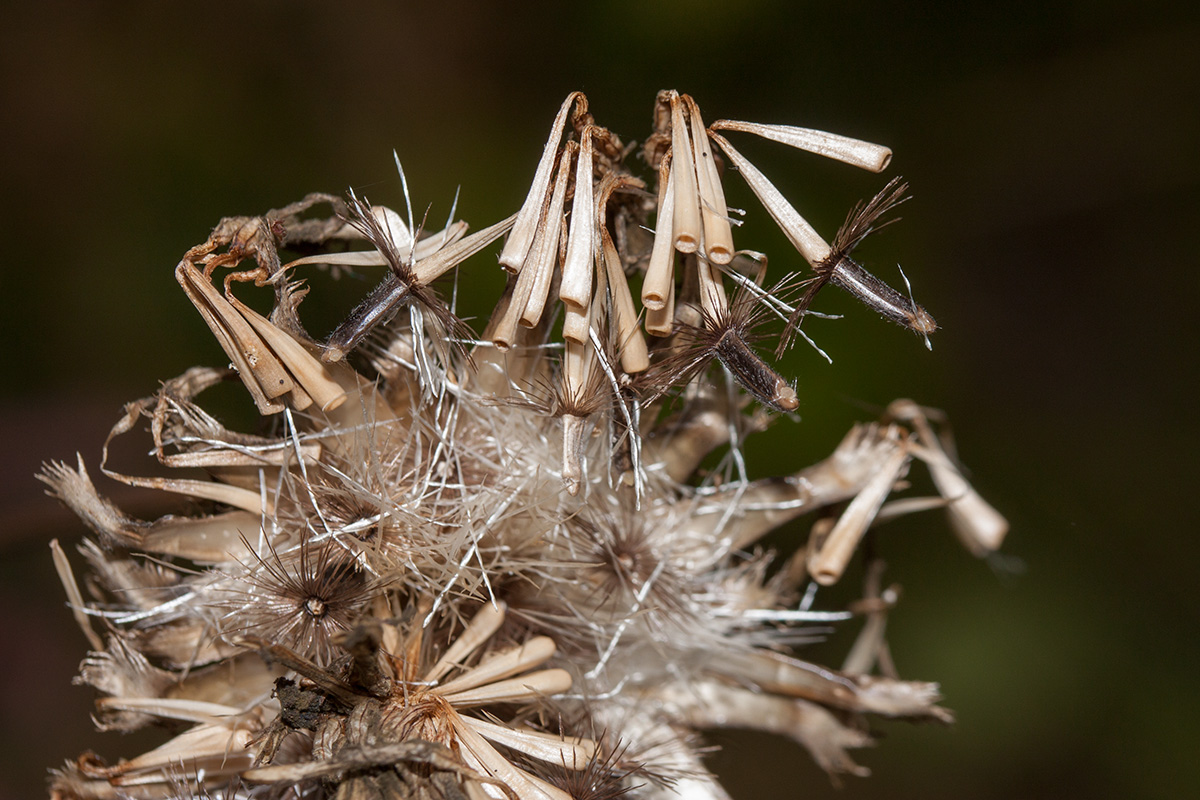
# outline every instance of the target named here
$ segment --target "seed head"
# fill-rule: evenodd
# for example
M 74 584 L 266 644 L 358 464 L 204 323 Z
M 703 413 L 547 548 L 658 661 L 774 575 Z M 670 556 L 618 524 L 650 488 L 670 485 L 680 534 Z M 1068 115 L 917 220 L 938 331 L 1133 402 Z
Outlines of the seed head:
M 861 600 L 830 608 L 823 587 L 843 580 L 877 521 L 918 508 L 946 509 L 954 531 L 976 556 L 999 548 L 1008 524 L 967 482 L 940 414 L 908 400 L 891 404 L 883 420 L 855 426 L 831 456 L 774 478 L 752 479 L 744 439 L 778 421 L 777 436 L 796 436 L 801 394 L 757 348 L 776 335 L 786 350 L 824 285 L 834 282 L 883 315 L 925 336 L 936 327 L 928 313 L 850 260 L 851 251 L 907 193 L 897 180 L 851 214 L 829 244 L 718 131 L 745 131 L 879 172 L 891 157 L 888 148 L 803 128 L 722 121 L 707 127 L 691 96 L 660 92 L 640 177 L 628 158 L 633 149 L 594 119 L 582 93 L 570 94 L 555 117 L 521 209 L 474 234 L 452 211 L 441 232 L 355 195 L 315 194 L 259 217 L 227 217 L 178 263 L 176 278 L 217 341 L 230 368 L 193 368 L 125 409 L 108 441 L 147 424 L 159 475 L 124 475 L 99 460 L 106 476 L 136 488 L 187 497 L 176 513 L 152 520 L 133 518 L 101 495 L 84 465 L 48 464 L 40 478 L 95 534 L 80 547 L 91 571 L 82 588 L 64 548 L 51 545 L 73 614 L 92 647 L 79 678 L 98 690 L 96 722 L 122 731 L 165 722 L 174 733 L 157 748 L 111 765 L 87 753 L 52 776 L 55 798 L 436 797 L 549 800 L 728 796 L 702 761 L 705 728 L 746 727 L 792 737 L 830 773 L 866 774 L 847 751 L 870 744 L 870 717 L 950 721 L 935 684 L 898 677 L 884 633 L 901 593 L 881 583 L 882 563 L 870 555 Z M 735 167 L 810 266 L 767 279 L 765 255 L 738 248 L 722 182 L 725 165 Z M 304 330 L 297 308 L 313 296 L 295 273 L 322 268 L 376 273 L 377 286 L 325 340 Z M 438 279 L 495 267 L 475 255 L 508 234 L 498 259 L 507 283 L 481 331 L 467 327 Z M 239 380 L 263 419 L 254 432 L 232 431 L 202 408 L 206 389 Z M 842 668 L 806 661 L 804 644 L 861 629 Z M 892 501 L 918 463 L 927 464 L 940 498 Z M 809 540 L 769 548 L 763 537 L 787 522 L 812 514 Z M 264 317 L 240 298 L 256 288 L 273 293 L 274 308 Z

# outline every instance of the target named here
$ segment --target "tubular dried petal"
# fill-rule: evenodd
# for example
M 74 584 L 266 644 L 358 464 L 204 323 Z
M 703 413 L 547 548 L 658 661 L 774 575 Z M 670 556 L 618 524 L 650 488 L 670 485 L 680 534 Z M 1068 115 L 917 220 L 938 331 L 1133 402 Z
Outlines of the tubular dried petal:
M 332 410 L 346 400 L 346 391 L 330 372 L 328 367 L 317 360 L 296 340 L 230 294 L 228 298 L 232 306 L 249 322 L 303 390 L 318 404 L 322 411 Z
M 551 281 L 559 260 L 560 250 L 560 239 L 566 190 L 570 171 L 571 155 L 576 148 L 574 142 L 570 142 L 563 152 L 549 205 L 543 225 L 536 235 L 527 266 L 534 270 L 534 280 L 530 290 L 530 296 L 519 322 L 526 327 L 534 327 L 539 323 L 548 297 Z
M 734 252 L 731 227 L 720 177 L 698 107 L 690 97 L 685 96 L 689 113 L 690 131 L 700 199 L 700 208 L 703 226 L 705 254 L 710 262 L 721 265 L 729 264 L 732 260 Z
M 578 100 L 581 106 L 586 110 L 586 98 L 581 92 L 572 92 L 565 100 L 556 116 L 527 197 L 518 213 L 511 232 L 499 259 L 500 265 L 513 272 L 520 271 L 528 253 L 535 234 L 542 218 L 542 210 L 549 192 L 554 165 L 570 108 Z
M 711 138 L 717 143 L 730 159 L 780 228 L 805 259 L 812 265 L 818 265 L 830 256 L 832 249 L 762 173 L 740 154 L 724 137 L 712 133 Z
M 702 234 L 702 224 L 700 216 L 700 197 L 697 185 L 696 166 L 692 155 L 693 151 L 689 136 L 689 127 L 682 98 L 676 95 L 671 98 L 672 140 L 671 152 L 674 178 L 673 225 L 674 245 L 677 250 L 684 253 L 697 252 Z
M 734 130 L 750 133 L 803 150 L 841 161 L 877 173 L 882 171 L 889 165 L 892 155 L 890 148 L 864 141 L 822 131 L 791 126 L 753 123 L 728 120 L 719 120 L 710 127 L 715 130 Z
M 475 615 L 465 629 L 424 677 L 428 681 L 437 681 L 494 635 L 504 621 L 507 607 L 502 603 L 485 603 Z
M 925 410 L 910 400 L 897 400 L 888 406 L 888 416 L 912 422 L 922 447 L 913 449 L 914 454 L 926 462 L 939 493 L 948 503 L 947 509 L 952 527 L 968 550 L 977 556 L 984 556 L 999 549 L 1008 531 L 1008 521 L 986 501 L 965 478 L 946 452 L 929 423 Z
M 541 695 L 556 695 L 570 690 L 572 683 L 571 676 L 564 670 L 555 668 L 531 673 L 520 677 L 499 681 L 482 686 L 445 695 L 446 700 L 457 707 L 461 707 L 485 704 L 499 704 L 529 700 Z
M 566 739 L 548 734 L 527 730 L 520 730 L 464 716 L 463 721 L 489 740 L 542 760 L 574 770 L 584 769 L 597 752 L 597 746 L 595 742 L 585 739 Z
M 613 303 L 613 314 L 622 366 L 626 373 L 634 373 L 646 370 L 649 366 L 649 361 L 646 343 L 639 326 L 632 298 L 616 247 L 606 228 L 601 228 L 601 248 L 604 261 L 608 284 Z
M 828 536 L 814 545 L 810 543 L 808 559 L 808 570 L 815 580 L 822 585 L 831 585 L 838 580 L 856 549 L 859 542 L 886 499 L 909 458 L 909 453 L 905 443 L 892 436 L 888 436 L 893 442 L 893 449 L 889 456 L 879 464 L 876 472 L 849 504 Z
M 567 250 L 563 265 L 563 274 L 559 297 L 569 309 L 577 311 L 586 309 L 591 299 L 595 246 L 592 127 L 583 132 L 576 170 Z
M 591 317 L 591 302 L 588 306 L 581 310 L 568 305 L 564 312 L 562 335 L 566 346 L 573 344 L 579 345 L 588 342 Z
M 412 269 L 417 279 L 421 284 L 428 284 L 482 250 L 512 228 L 517 216 L 513 215 L 493 225 L 460 239 L 456 238 L 444 246 L 426 256 L 421 256 L 421 245 L 425 240 L 418 244 L 417 251 L 418 260 Z
M 658 186 L 658 214 L 653 245 L 643 284 L 641 298 L 644 306 L 651 311 L 661 311 L 666 307 L 674 292 L 674 234 L 673 230 L 674 182 L 673 158 L 665 157 L 659 169 Z M 656 330 L 651 332 L 657 335 L 669 335 L 669 328 L 673 320 L 667 318 L 668 331 L 661 334 L 662 326 L 656 326 Z
M 447 695 L 465 691 L 515 675 L 543 663 L 553 656 L 556 648 L 552 639 L 545 636 L 539 636 L 505 652 L 495 654 L 478 666 L 456 679 L 441 686 L 440 691 Z
M 496 777 L 514 791 L 521 800 L 573 800 L 566 793 L 514 766 L 496 751 L 472 725 L 464 718 L 459 717 L 454 720 L 455 731 L 465 751 L 484 773 Z
M 245 320 L 230 305 L 192 263 L 184 260 L 176 268 L 176 278 L 229 357 L 262 414 L 274 414 L 283 410 L 284 405 L 276 399 L 292 390 L 294 385 L 283 366 Z

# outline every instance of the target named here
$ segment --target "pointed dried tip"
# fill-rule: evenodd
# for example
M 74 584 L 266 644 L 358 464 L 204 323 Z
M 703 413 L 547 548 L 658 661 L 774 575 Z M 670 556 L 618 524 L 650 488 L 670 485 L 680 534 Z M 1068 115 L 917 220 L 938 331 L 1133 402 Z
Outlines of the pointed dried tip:
M 482 605 L 465 629 L 455 640 L 439 660 L 422 678 L 427 681 L 437 681 L 458 665 L 492 636 L 501 626 L 506 616 L 507 606 L 504 602 L 489 603 Z
M 463 707 L 529 701 L 541 695 L 549 696 L 569 691 L 572 685 L 572 679 L 568 671 L 558 668 L 554 668 L 525 674 L 517 677 L 501 680 L 471 689 L 444 695 L 445 699 L 456 707 Z
M 599 745 L 592 740 L 579 738 L 567 738 L 526 729 L 518 729 L 464 716 L 464 721 L 490 740 L 553 765 L 570 770 L 585 770 L 599 750 Z
M 519 645 L 489 656 L 480 664 L 441 686 L 439 690 L 446 697 L 481 687 L 519 674 L 542 664 L 552 657 L 556 651 L 556 645 L 549 636 L 536 636 Z

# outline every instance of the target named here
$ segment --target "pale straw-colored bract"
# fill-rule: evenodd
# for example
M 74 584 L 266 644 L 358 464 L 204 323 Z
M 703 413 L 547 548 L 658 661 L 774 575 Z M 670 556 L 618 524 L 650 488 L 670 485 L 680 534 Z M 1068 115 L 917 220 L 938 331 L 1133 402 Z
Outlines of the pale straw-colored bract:
M 227 218 L 176 267 L 176 278 L 230 360 L 229 368 L 194 368 L 126 408 L 109 441 L 147 424 L 160 474 L 141 478 L 99 464 L 110 479 L 180 497 L 178 513 L 150 521 L 130 517 L 99 494 L 85 465 L 49 464 L 40 477 L 94 534 L 78 548 L 91 574 L 81 582 L 57 541 L 51 548 L 76 621 L 92 645 L 79 678 L 99 691 L 95 722 L 109 731 L 167 724 L 161 747 L 111 765 L 85 754 L 53 773 L 55 798 L 303 797 L 370 798 L 726 798 L 699 754 L 705 728 L 752 728 L 792 737 L 829 773 L 866 773 L 847 752 L 870 743 L 866 720 L 874 716 L 950 721 L 935 684 L 897 677 L 883 633 L 899 592 L 883 582 L 880 562 L 866 562 L 860 600 L 842 608 L 826 607 L 820 588 L 840 581 L 875 522 L 902 513 L 941 508 L 970 552 L 983 557 L 999 547 L 1008 526 L 963 477 L 940 415 L 905 399 L 878 420 L 855 426 L 829 457 L 771 480 L 749 480 L 741 444 L 770 423 L 795 436 L 799 390 L 758 351 L 757 341 L 800 333 L 816 292 L 829 282 L 856 296 L 894 321 L 924 336 L 934 329 L 933 317 L 849 260 L 849 252 L 901 196 L 902 183 L 854 213 L 830 245 L 718 131 L 757 135 L 879 172 L 891 158 L 884 147 L 806 129 L 722 121 L 706 127 L 692 98 L 665 91 L 656 99 L 653 130 L 639 154 L 593 120 L 582 93 L 563 102 L 519 213 L 474 234 L 453 217 L 436 233 L 416 229 L 412 217 L 364 199 L 316 194 L 260 217 Z M 739 247 L 723 184 L 732 173 L 729 158 L 809 265 L 766 278 L 765 256 Z M 331 267 L 382 272 L 379 285 L 324 342 L 300 324 L 303 272 Z M 508 283 L 483 330 L 459 320 L 442 279 L 488 269 L 504 235 L 500 264 Z M 231 431 L 202 408 L 206 389 L 240 379 L 263 420 L 255 432 Z M 831 635 L 854 638 L 845 664 L 828 666 L 804 661 L 804 645 Z M 760 544 L 766 533 L 809 514 L 812 534 L 783 555 Z M 941 497 L 891 499 L 915 461 L 926 463 Z M 275 295 L 266 317 L 238 298 L 257 289 Z M 771 264 L 798 263 L 786 252 Z

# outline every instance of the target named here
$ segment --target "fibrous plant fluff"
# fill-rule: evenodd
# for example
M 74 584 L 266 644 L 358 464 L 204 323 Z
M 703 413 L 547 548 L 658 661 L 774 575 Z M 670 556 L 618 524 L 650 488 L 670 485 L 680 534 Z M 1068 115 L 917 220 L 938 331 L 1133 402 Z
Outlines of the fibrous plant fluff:
M 891 158 L 885 147 L 801 128 L 722 121 L 706 127 L 692 98 L 671 91 L 657 97 L 653 131 L 638 152 L 593 120 L 582 93 L 569 96 L 556 116 L 526 200 L 516 215 L 473 234 L 452 217 L 440 232 L 366 199 L 317 194 L 263 216 L 226 218 L 179 262 L 175 276 L 232 364 L 192 369 L 126 408 L 109 441 L 146 423 L 163 476 L 134 477 L 99 463 L 106 475 L 127 484 L 191 498 L 181 512 L 150 521 L 128 516 L 98 493 L 84 465 L 49 464 L 40 477 L 94 532 L 79 548 L 91 571 L 82 591 L 58 543 L 52 550 L 76 619 L 92 645 L 78 680 L 99 690 L 95 720 L 106 731 L 161 725 L 173 736 L 156 749 L 111 765 L 88 753 L 52 773 L 53 798 L 498 798 L 727 797 L 699 755 L 700 732 L 717 727 L 755 728 L 795 738 L 828 773 L 866 773 L 847 752 L 870 743 L 870 716 L 948 721 L 935 684 L 898 678 L 883 634 L 898 595 L 869 558 L 861 598 L 841 608 L 824 607 L 821 588 L 837 583 L 874 522 L 920 508 L 943 508 L 960 540 L 977 556 L 996 550 L 1008 526 L 962 476 L 940 416 L 909 401 L 893 402 L 882 419 L 855 426 L 829 457 L 779 478 L 749 480 L 742 441 L 798 407 L 798 393 L 759 347 L 773 334 L 781 351 L 798 339 L 820 289 L 832 283 L 926 340 L 937 326 L 925 310 L 851 260 L 851 252 L 906 195 L 898 179 L 855 210 L 828 244 L 723 134 L 753 134 L 879 172 Z M 736 247 L 721 182 L 736 169 L 810 266 L 766 280 L 766 256 Z M 374 270 L 386 277 L 324 342 L 300 323 L 304 269 Z M 507 236 L 498 259 L 508 282 L 482 332 L 457 317 L 453 290 L 437 280 L 495 268 L 480 252 Z M 263 419 L 254 433 L 231 431 L 199 405 L 200 394 L 218 383 L 241 380 Z M 803 515 L 814 515 L 811 536 L 785 557 L 761 545 L 764 534 Z M 829 667 L 804 660 L 803 645 L 837 632 L 856 637 L 843 664 Z M 926 465 L 941 497 L 892 500 L 914 459 Z M 266 317 L 238 298 L 249 282 L 274 296 Z

